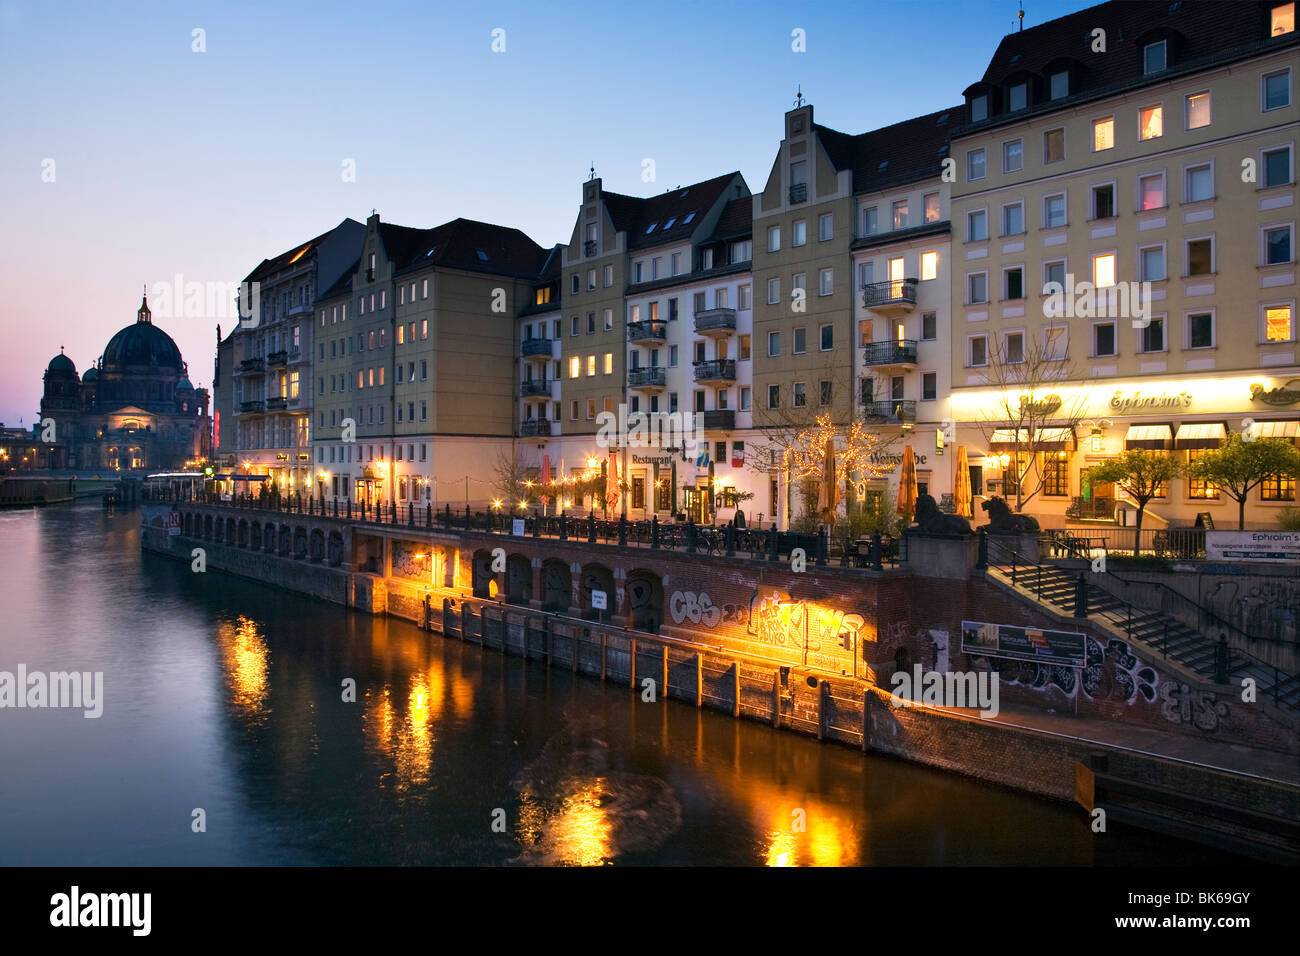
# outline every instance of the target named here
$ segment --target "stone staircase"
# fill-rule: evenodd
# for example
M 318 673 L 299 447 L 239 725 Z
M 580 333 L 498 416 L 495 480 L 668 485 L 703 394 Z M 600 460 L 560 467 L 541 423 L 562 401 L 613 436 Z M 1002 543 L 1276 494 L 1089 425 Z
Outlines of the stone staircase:
M 1089 581 L 1087 615 L 1089 619 L 1104 624 L 1209 682 L 1214 682 L 1215 658 L 1215 638 L 1202 634 L 1171 615 L 1135 607 Z M 1076 581 L 1080 571 L 1045 563 L 1031 564 L 1012 561 L 1009 555 L 995 554 L 990 550 L 989 573 L 1057 613 L 1067 615 L 1074 614 Z M 1293 714 L 1300 710 L 1300 676 L 1288 673 L 1235 651 L 1230 654 L 1229 679 L 1235 684 L 1248 677 L 1254 679 L 1260 700 L 1270 700 L 1283 710 Z

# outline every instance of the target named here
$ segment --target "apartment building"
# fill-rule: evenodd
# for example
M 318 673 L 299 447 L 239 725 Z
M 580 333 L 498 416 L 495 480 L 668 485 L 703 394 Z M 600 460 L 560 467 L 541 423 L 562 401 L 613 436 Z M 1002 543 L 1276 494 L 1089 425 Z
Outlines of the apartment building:
M 1113 517 L 1116 489 L 1089 481 L 1088 469 L 1129 447 L 1162 448 L 1189 460 L 1231 431 L 1295 437 L 1300 416 L 1296 332 L 1296 162 L 1298 121 L 1294 3 L 1140 3 L 1114 1 L 1005 37 L 981 79 L 966 89 L 962 121 L 950 140 L 957 176 L 952 188 L 952 415 L 959 423 L 958 442 L 968 446 L 975 493 L 1035 493 L 1030 511 L 1050 517 Z M 1015 429 L 995 428 L 1008 368 L 1042 368 L 1020 382 L 1042 402 L 1080 411 L 1064 418 L 1030 463 Z M 1211 485 L 1177 480 L 1148 509 L 1161 519 L 1185 523 L 1205 511 L 1229 524 L 1236 506 Z M 1276 508 L 1295 502 L 1295 476 L 1279 476 L 1255 491 L 1246 520 L 1272 525 Z
M 605 415 L 615 416 L 620 482 L 626 486 L 614 510 L 636 518 L 692 511 L 700 521 L 707 515 L 732 516 L 741 501 L 749 397 L 750 289 L 748 271 L 752 245 L 748 215 L 749 189 L 738 172 L 642 198 L 607 192 L 595 176 L 583 185 L 583 200 L 568 246 L 561 246 L 519 317 L 520 434 L 534 443 L 524 463 L 536 473 L 548 458 L 554 475 L 581 476 L 595 461 L 608 470 L 610 429 L 601 430 Z M 628 441 L 627 415 L 676 412 L 690 440 L 674 441 L 676 431 Z M 591 501 L 567 500 L 566 507 L 590 507 Z
M 382 223 L 374 214 L 367 221 L 359 258 L 316 302 L 316 436 L 314 441 L 317 491 L 328 498 L 405 506 L 420 504 L 482 507 L 492 499 L 499 458 L 515 456 L 518 396 L 516 318 L 523 302 L 530 300 L 549 253 L 519 230 L 460 218 L 427 230 Z
M 942 454 L 935 433 L 947 415 L 949 308 L 949 185 L 941 178 L 949 131 L 961 115 L 956 107 L 866 133 L 851 135 L 815 123 L 812 105 L 800 105 L 785 114 L 785 133 L 765 189 L 754 201 L 755 281 L 759 294 L 754 319 L 757 356 L 754 374 L 757 426 L 772 430 L 808 424 L 825 412 L 838 426 L 861 420 L 882 440 L 881 448 L 867 473 L 850 476 L 855 495 L 896 493 L 904 445 L 913 445 L 921 490 L 938 496 L 951 491 L 951 471 L 932 464 Z M 772 460 L 771 492 L 782 527 L 802 507 L 781 462 Z
M 232 404 L 233 423 L 234 448 L 221 439 L 220 453 L 239 475 L 268 476 L 284 491 L 309 492 L 312 467 L 310 450 L 312 407 L 310 384 L 312 364 L 312 309 L 319 290 L 333 284 L 356 257 L 365 227 L 347 218 L 331 230 L 259 264 L 243 281 L 240 315 L 244 317 L 232 333 Z

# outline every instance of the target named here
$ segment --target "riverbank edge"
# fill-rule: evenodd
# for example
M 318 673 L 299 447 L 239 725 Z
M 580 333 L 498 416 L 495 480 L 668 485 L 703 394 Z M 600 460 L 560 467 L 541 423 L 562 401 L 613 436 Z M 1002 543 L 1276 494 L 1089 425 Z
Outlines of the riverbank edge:
M 654 681 L 654 697 L 689 703 L 809 736 L 943 770 L 1054 801 L 1081 804 L 1077 781 L 1080 767 L 1105 766 L 1109 774 L 1152 788 L 1196 794 L 1230 808 L 1295 817 L 1297 789 L 1284 783 L 1046 731 L 931 706 L 899 707 L 888 690 L 861 679 L 763 660 L 735 648 L 646 633 L 479 599 L 448 589 L 433 590 L 376 575 L 170 535 L 165 529 L 145 526 L 140 539 L 143 550 L 188 562 L 200 546 L 208 568 L 355 610 L 404 620 L 449 640 L 460 640 L 606 681 L 620 682 L 645 698 L 647 678 Z M 1229 821 L 1214 843 L 1242 853 L 1234 838 L 1244 835 Z M 1187 815 L 1186 826 L 1203 826 L 1204 820 Z M 444 621 L 444 598 L 453 609 Z

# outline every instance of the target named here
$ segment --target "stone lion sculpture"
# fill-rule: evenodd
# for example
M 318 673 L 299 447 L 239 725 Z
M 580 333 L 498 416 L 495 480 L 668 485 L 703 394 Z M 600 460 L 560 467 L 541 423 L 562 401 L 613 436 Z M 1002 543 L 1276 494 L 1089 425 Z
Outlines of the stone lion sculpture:
M 922 534 L 974 534 L 967 518 L 961 516 L 942 512 L 931 495 L 923 494 L 918 497 L 916 504 L 916 521 Z
M 1012 512 L 1006 501 L 1002 497 L 994 496 L 984 501 L 981 506 L 988 514 L 990 519 L 988 529 L 992 533 L 1036 532 L 1040 529 L 1037 520 L 1031 516 Z

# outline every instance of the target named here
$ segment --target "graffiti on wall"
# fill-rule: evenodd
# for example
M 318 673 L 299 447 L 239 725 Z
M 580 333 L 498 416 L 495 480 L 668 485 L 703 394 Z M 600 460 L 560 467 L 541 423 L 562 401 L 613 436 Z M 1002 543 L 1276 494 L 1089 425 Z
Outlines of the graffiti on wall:
M 1229 716 L 1229 707 L 1227 703 L 1218 699 L 1218 695 L 1211 691 L 1191 689 L 1188 684 L 1168 681 L 1160 687 L 1161 713 L 1170 722 L 1176 724 L 1190 724 L 1203 731 L 1210 732 L 1218 731 L 1221 719 Z
M 1127 642 L 1111 638 L 1104 647 L 1096 638 L 1086 637 L 1086 666 L 1080 671 L 1065 666 L 1037 664 L 1032 662 L 989 658 L 991 664 L 998 672 L 1002 681 L 1038 689 L 1054 686 L 1067 696 L 1073 696 L 1080 687 L 1084 695 L 1091 700 L 1115 700 L 1131 704 L 1140 699 L 1148 703 L 1154 702 L 1157 695 L 1158 676 L 1154 669 L 1142 663 L 1133 653 Z
M 1258 579 L 1218 581 L 1205 600 L 1210 609 L 1245 633 L 1255 637 L 1267 637 L 1278 640 L 1295 641 L 1297 633 L 1297 620 L 1300 616 L 1300 587 L 1282 579 Z
M 685 623 L 711 628 L 718 625 L 744 626 L 749 618 L 749 610 L 746 605 L 733 603 L 715 604 L 706 591 L 679 591 L 673 592 L 669 604 L 669 612 L 675 624 L 681 625 Z
M 861 614 L 844 611 L 792 598 L 774 590 L 761 597 L 756 589 L 750 601 L 747 632 L 763 642 L 779 646 L 818 652 L 825 646 L 856 647 L 865 625 L 865 619 Z

